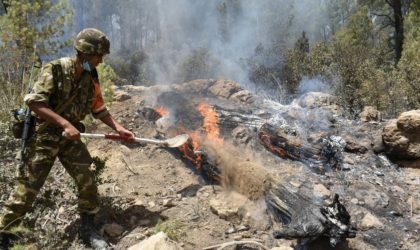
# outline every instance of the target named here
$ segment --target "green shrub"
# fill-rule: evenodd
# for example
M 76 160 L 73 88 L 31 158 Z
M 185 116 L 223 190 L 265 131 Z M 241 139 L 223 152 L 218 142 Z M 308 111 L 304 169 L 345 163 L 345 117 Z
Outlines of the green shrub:
M 105 102 L 108 103 L 112 102 L 114 95 L 114 89 L 115 83 L 117 76 L 115 72 L 109 64 L 103 63 L 97 67 L 97 71 L 98 71 L 102 94 Z
M 177 240 L 179 238 L 181 231 L 181 227 L 182 229 L 183 225 L 180 220 L 164 221 L 159 220 L 157 224 L 155 225 L 154 229 L 154 233 L 163 232 L 167 234 L 169 238 L 173 240 Z
M 212 55 L 209 50 L 210 49 L 204 48 L 199 48 L 192 51 L 190 55 L 186 57 L 183 63 L 181 64 L 179 72 L 179 78 L 183 81 L 188 81 L 196 79 L 204 79 L 209 78 L 215 74 L 212 73 L 216 72 L 216 68 L 218 67 L 219 63 Z

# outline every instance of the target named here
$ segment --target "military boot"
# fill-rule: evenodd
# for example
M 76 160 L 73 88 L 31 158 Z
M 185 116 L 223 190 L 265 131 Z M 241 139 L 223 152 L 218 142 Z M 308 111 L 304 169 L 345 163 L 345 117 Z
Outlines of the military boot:
M 6 233 L 1 232 L 0 235 L 0 250 L 7 250 L 9 249 L 10 239 L 10 235 L 9 235 Z
M 94 214 L 88 214 L 82 213 L 81 215 L 81 219 L 80 236 L 84 243 L 91 246 L 93 249 L 98 250 L 108 249 L 108 244 L 104 238 L 96 231 L 94 224 Z

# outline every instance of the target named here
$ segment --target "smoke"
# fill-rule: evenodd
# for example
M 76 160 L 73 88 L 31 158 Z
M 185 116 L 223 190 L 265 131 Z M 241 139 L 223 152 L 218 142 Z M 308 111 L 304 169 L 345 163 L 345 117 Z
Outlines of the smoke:
M 315 78 L 309 79 L 310 78 L 306 78 L 302 79 L 299 85 L 298 92 L 299 95 L 302 95 L 309 92 L 318 92 L 329 93 L 331 92 L 330 87 L 326 82 L 322 81 L 323 80 L 319 78 Z
M 123 51 L 129 51 L 132 55 L 135 51 L 144 50 L 148 56 L 147 65 L 141 65 L 150 71 L 150 81 L 157 83 L 169 83 L 201 78 L 225 78 L 234 80 L 242 84 L 246 89 L 255 89 L 250 80 L 247 66 L 245 60 L 251 58 L 258 45 L 269 47 L 278 42 L 287 47 L 291 46 L 305 30 L 311 42 L 322 39 L 325 22 L 325 8 L 326 0 L 303 0 L 299 1 L 289 0 L 270 1 L 266 0 L 257 1 L 249 0 L 218 0 L 214 1 L 198 0 L 164 0 L 150 1 L 146 0 L 114 1 L 73 1 L 75 9 L 76 32 L 82 28 L 89 26 L 97 27 L 105 31 L 111 39 L 114 55 Z M 195 67 L 197 74 L 189 74 L 190 67 Z

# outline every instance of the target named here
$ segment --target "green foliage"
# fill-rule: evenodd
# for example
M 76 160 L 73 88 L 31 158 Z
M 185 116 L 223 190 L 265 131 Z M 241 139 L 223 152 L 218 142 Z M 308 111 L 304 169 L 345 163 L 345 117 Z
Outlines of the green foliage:
M 179 236 L 180 236 L 181 230 L 183 226 L 182 222 L 180 220 L 176 219 L 177 220 L 167 221 L 163 221 L 159 220 L 155 226 L 154 229 L 154 233 L 163 232 L 167 234 L 170 239 L 174 240 L 178 240 Z
M 49 0 L 8 0 L 8 5 L 7 14 L 0 16 L 0 89 L 2 89 L 0 103 L 0 119 L 7 119 L 10 108 L 22 105 L 22 100 L 28 89 L 28 81 L 32 63 L 39 56 L 51 55 L 69 44 L 69 41 L 63 40 L 61 38 L 64 32 L 64 26 L 68 27 L 71 22 L 72 14 L 67 1 Z M 36 44 L 36 56 L 34 56 L 34 49 Z
M 343 105 L 348 108 L 350 114 L 357 115 L 365 105 L 374 106 L 381 110 L 385 116 L 395 116 L 402 111 L 419 107 L 420 101 L 420 61 L 418 60 L 420 24 L 419 12 L 412 8 L 406 22 L 406 40 L 402 58 L 399 63 L 398 67 L 394 67 L 394 56 L 388 42 L 388 34 L 370 20 L 368 7 L 364 5 L 359 5 L 352 15 L 346 18 L 345 24 L 336 32 L 331 41 L 318 43 L 312 46 L 309 54 L 303 52 L 298 42 L 294 49 L 287 49 L 285 55 L 285 63 L 282 70 L 278 71 L 282 77 L 281 83 L 291 93 L 296 92 L 302 77 L 319 77 L 328 83 L 341 100 Z
M 17 244 L 18 245 L 14 245 L 11 249 L 12 250 L 26 250 L 27 249 L 27 245 Z
M 188 81 L 203 78 L 201 79 L 209 78 L 212 76 L 219 64 L 219 62 L 214 58 L 212 56 L 210 52 L 207 48 L 200 48 L 192 51 L 192 52 L 184 61 L 181 65 L 180 73 L 180 77 L 184 81 Z
M 143 50 L 133 52 L 127 51 L 122 51 L 119 56 L 114 56 L 107 61 L 115 70 L 116 74 L 121 77 L 129 80 L 131 84 L 140 83 L 143 85 L 147 85 L 150 79 L 147 73 L 149 71 L 147 63 L 148 61 L 148 57 L 147 53 Z
M 92 158 L 95 168 L 93 172 L 95 176 L 95 179 L 96 185 L 100 185 L 109 182 L 101 176 L 104 171 L 106 167 L 106 161 L 109 159 L 106 157 L 102 159 L 100 157 L 96 156 Z
M 111 66 L 107 64 L 103 63 L 102 63 L 96 68 L 99 76 L 99 80 L 101 87 L 102 94 L 105 101 L 105 102 L 109 103 L 113 100 L 115 83 L 117 76 L 115 72 Z
M 10 228 L 10 232 L 11 232 L 15 234 L 30 234 L 34 232 L 29 228 L 25 226 L 21 223 L 18 225 Z
M 403 80 L 401 86 L 401 90 L 406 96 L 406 100 L 409 107 L 414 109 L 420 107 L 420 61 L 419 57 L 420 45 L 420 0 L 415 0 L 410 2 L 410 13 L 407 18 L 405 24 L 406 24 L 405 41 L 404 48 L 401 59 L 398 66 L 401 76 Z

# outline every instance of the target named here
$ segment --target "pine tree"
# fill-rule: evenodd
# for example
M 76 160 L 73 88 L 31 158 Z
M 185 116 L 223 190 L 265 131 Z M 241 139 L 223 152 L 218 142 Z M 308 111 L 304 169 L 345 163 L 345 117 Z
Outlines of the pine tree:
M 70 42 L 62 38 L 66 29 L 71 22 L 72 17 L 72 13 L 66 1 L 62 0 L 2 0 L 7 7 L 7 12 L 0 17 L 0 87 L 2 90 L 0 102 L 0 118 L 9 111 L 10 108 L 16 106 L 16 101 L 21 104 L 22 96 L 26 93 L 28 86 L 28 78 L 32 62 L 37 58 L 33 58 L 35 46 L 37 57 L 49 56 L 53 55 L 61 49 L 67 46 Z

